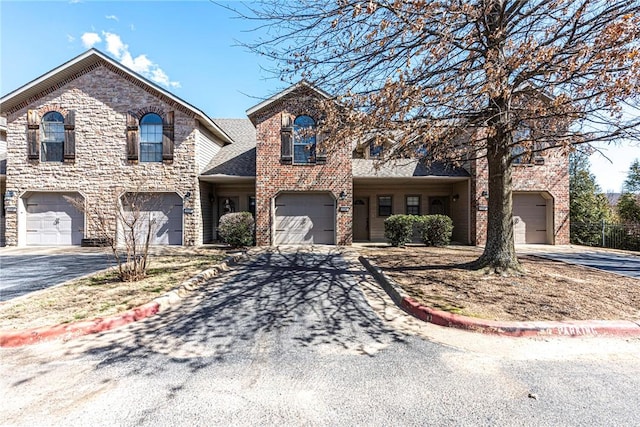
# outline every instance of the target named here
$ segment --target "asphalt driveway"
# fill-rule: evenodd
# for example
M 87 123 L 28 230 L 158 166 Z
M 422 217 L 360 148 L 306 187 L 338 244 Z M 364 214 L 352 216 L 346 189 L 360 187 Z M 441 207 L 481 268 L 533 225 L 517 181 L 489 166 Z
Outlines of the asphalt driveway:
M 114 265 L 113 258 L 105 254 L 90 250 L 70 249 L 65 253 L 64 249 L 48 250 L 40 248 L 28 249 L 22 249 L 4 248 L 0 254 L 0 301 L 5 301 L 62 283 Z
M 640 278 L 640 254 L 636 255 L 628 253 L 620 252 L 580 246 L 572 246 L 528 245 L 517 248 L 519 252 L 529 253 L 535 255 L 558 261 L 590 267 L 635 278 Z
M 541 350 L 521 349 L 508 358 L 496 336 L 484 345 L 490 354 L 480 354 L 433 342 L 411 333 L 372 309 L 370 292 L 379 292 L 362 266 L 335 248 L 263 251 L 210 281 L 206 287 L 185 297 L 179 305 L 156 316 L 101 334 L 13 349 L 0 349 L 0 395 L 4 425 L 129 425 L 152 426 L 193 425 L 408 425 L 476 426 L 481 425 L 639 425 L 640 361 L 637 350 L 615 360 L 579 359 L 566 352 L 554 359 L 558 342 L 534 341 L 535 345 L 548 345 Z M 452 343 L 485 337 L 461 331 L 446 330 L 457 338 Z M 391 300 L 380 297 L 375 304 L 392 305 Z M 570 340 L 571 352 L 580 340 Z

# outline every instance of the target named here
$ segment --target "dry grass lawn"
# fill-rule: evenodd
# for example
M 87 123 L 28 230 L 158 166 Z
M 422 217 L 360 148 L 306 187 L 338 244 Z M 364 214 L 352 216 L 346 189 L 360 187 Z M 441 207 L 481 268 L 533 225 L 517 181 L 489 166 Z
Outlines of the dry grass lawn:
M 227 256 L 223 251 L 209 249 L 203 250 L 194 249 L 187 252 L 150 256 L 150 263 L 147 276 L 144 280 L 137 282 L 121 282 L 117 277 L 116 270 L 108 270 L 59 286 L 32 293 L 28 296 L 0 303 L 0 330 L 17 330 L 54 325 L 109 316 L 131 309 L 151 301 L 155 298 L 177 287 L 184 281 L 222 261 Z
M 530 256 L 520 258 L 528 274 L 518 277 L 504 277 L 467 270 L 462 265 L 475 259 L 480 254 L 479 249 L 468 247 L 432 248 L 419 247 L 386 248 L 364 248 L 359 251 L 394 279 L 408 295 L 429 307 L 464 315 L 496 320 L 640 320 L 640 280 Z M 227 255 L 222 251 L 207 249 L 191 249 L 187 251 L 152 256 L 148 277 L 140 282 L 119 282 L 114 271 L 100 272 L 90 277 L 34 293 L 26 297 L 0 303 L 0 330 L 18 330 L 110 316 L 144 304 L 176 287 L 185 280 L 223 260 Z
M 468 270 L 462 265 L 477 258 L 480 253 L 477 248 L 462 247 L 438 248 L 409 247 L 405 248 L 369 248 L 361 250 L 362 254 L 379 267 L 404 289 L 405 293 L 426 306 L 458 314 L 486 319 L 512 321 L 541 320 L 640 320 L 640 280 L 579 266 L 572 265 L 531 256 L 519 257 L 528 274 L 518 277 L 504 277 Z

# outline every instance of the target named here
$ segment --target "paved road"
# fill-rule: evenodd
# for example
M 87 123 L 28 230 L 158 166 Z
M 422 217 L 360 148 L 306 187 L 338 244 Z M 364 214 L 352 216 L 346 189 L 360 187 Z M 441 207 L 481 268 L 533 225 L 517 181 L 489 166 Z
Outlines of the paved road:
M 640 425 L 640 340 L 518 340 L 484 336 L 423 324 L 399 312 L 359 266 L 334 250 L 267 252 L 212 281 L 205 292 L 185 298 L 182 304 L 165 313 L 102 335 L 15 349 L 0 349 L 0 400 L 2 404 L 2 425 L 127 425 L 156 426 L 193 425 L 531 425 Z
M 543 245 L 536 247 L 529 245 L 521 250 L 522 251 L 558 261 L 561 261 L 586 266 L 636 278 L 640 278 L 640 256 L 618 252 L 604 250 L 592 249 L 584 247 L 558 246 L 558 247 Z
M 34 291 L 46 288 L 105 268 L 113 264 L 112 257 L 104 254 L 88 253 L 58 254 L 47 254 L 33 250 L 33 253 L 21 254 L 6 254 L 0 255 L 0 301 L 4 301 L 18 297 Z

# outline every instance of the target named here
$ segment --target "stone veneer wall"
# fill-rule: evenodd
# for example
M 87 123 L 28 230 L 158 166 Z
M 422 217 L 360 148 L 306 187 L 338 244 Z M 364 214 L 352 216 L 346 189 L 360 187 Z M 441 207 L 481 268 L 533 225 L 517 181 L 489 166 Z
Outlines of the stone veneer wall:
M 569 166 L 568 156 L 562 155 L 559 150 L 552 150 L 543 153 L 544 165 L 527 164 L 513 165 L 513 192 L 529 192 L 548 193 L 553 199 L 554 217 L 553 221 L 554 227 L 553 233 L 554 241 L 549 243 L 560 245 L 569 244 Z M 485 158 L 475 161 L 471 168 L 472 179 L 471 216 L 471 229 L 472 243 L 476 245 L 482 245 L 486 244 L 487 220 L 487 211 L 480 211 L 478 206 L 488 206 L 481 192 L 488 189 L 488 166 Z
M 8 143 L 6 188 L 15 192 L 13 205 L 17 206 L 19 197 L 30 191 L 70 191 L 80 193 L 85 199 L 87 210 L 85 221 L 85 238 L 96 237 L 95 215 L 89 215 L 95 210 L 112 218 L 114 204 L 120 194 L 127 191 L 175 192 L 183 198 L 186 192 L 191 192 L 191 197 L 184 200 L 184 208 L 193 208 L 193 214 L 184 215 L 183 241 L 185 245 L 202 243 L 200 198 L 194 149 L 197 132 L 196 119 L 190 111 L 152 90 L 144 90 L 138 82 L 105 64 L 91 69 L 52 91 L 48 91 L 28 105 L 8 114 Z M 174 160 L 170 163 L 132 163 L 127 161 L 126 144 L 126 112 L 146 109 L 164 112 L 175 111 L 175 141 Z M 73 163 L 43 162 L 32 162 L 27 159 L 27 145 L 26 134 L 28 109 L 35 109 L 42 115 L 49 110 L 76 111 L 75 135 L 76 141 L 76 157 Z M 6 238 L 8 246 L 18 244 L 18 219 L 16 213 L 9 213 L 6 219 Z M 115 229 L 115 219 L 110 225 Z
M 251 119 L 256 126 L 257 134 L 256 168 L 256 245 L 272 245 L 273 199 L 280 193 L 287 192 L 318 191 L 331 192 L 337 201 L 336 218 L 336 244 L 349 246 L 352 242 L 352 208 L 353 186 L 351 163 L 351 149 L 347 144 L 328 153 L 326 165 L 288 165 L 280 163 L 282 114 L 289 114 L 292 118 L 305 114 L 317 118 L 318 114 L 304 100 L 303 96 L 297 97 L 295 93 L 256 113 Z M 347 195 L 342 201 L 339 196 L 342 191 Z M 349 211 L 341 212 L 339 207 L 347 207 Z

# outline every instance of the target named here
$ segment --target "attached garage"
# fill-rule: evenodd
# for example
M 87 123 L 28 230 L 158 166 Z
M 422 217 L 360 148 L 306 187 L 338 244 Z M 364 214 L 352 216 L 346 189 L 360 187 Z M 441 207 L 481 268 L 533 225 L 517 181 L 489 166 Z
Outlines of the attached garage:
M 134 227 L 137 240 L 143 244 L 150 226 L 150 236 L 149 244 L 154 245 L 181 245 L 183 232 L 183 205 L 182 198 L 175 193 L 127 193 L 122 198 L 122 204 L 126 221 L 120 221 L 118 229 L 118 239 L 121 246 L 126 242 L 124 238 L 131 238 L 131 227 Z
M 514 236 L 516 244 L 544 244 L 551 243 L 548 236 L 548 231 L 552 226 L 549 225 L 549 211 L 552 205 L 552 200 L 544 197 L 539 193 L 517 193 L 513 195 L 513 206 Z
M 335 244 L 335 201 L 330 193 L 288 193 L 279 195 L 275 201 L 275 245 L 292 244 Z
M 83 200 L 79 193 L 52 193 L 42 192 L 40 193 L 33 193 L 25 199 L 26 211 L 26 244 L 30 246 L 37 246 L 80 245 L 84 234 L 84 214 L 74 207 L 71 200 Z

